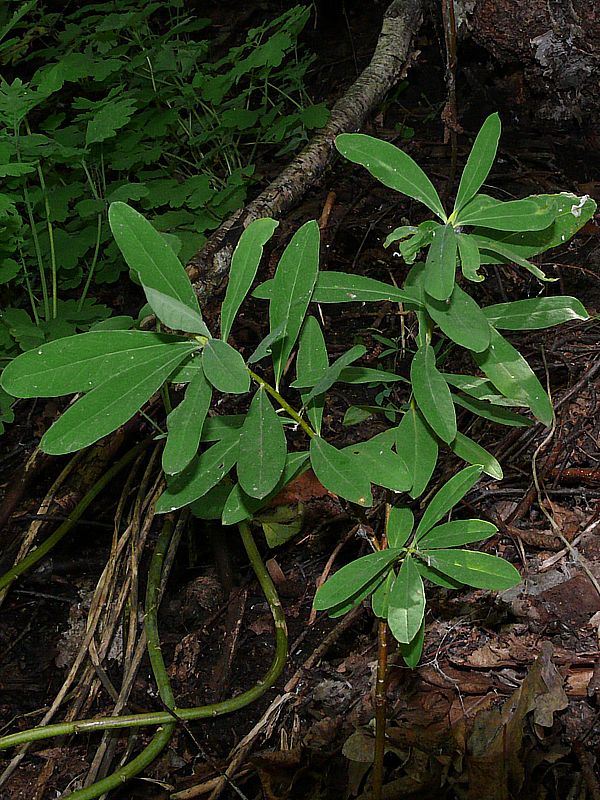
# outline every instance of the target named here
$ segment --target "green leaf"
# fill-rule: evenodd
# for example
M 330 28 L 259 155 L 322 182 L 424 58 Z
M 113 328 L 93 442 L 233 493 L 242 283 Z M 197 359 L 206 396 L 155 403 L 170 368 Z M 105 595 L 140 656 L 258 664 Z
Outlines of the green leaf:
M 457 547 L 489 538 L 497 532 L 496 526 L 489 522 L 477 519 L 467 519 L 448 522 L 431 529 L 421 538 L 419 545 L 422 550 Z
M 427 294 L 438 300 L 445 301 L 451 296 L 455 285 L 455 277 L 457 254 L 457 238 L 452 225 L 445 225 L 432 232 L 433 239 L 427 255 L 423 277 L 423 285 Z
M 518 584 L 521 580 L 521 576 L 512 564 L 501 558 L 484 553 L 465 550 L 436 550 L 427 552 L 426 557 L 433 567 L 451 578 L 469 586 L 477 588 L 495 590 L 505 590 Z
M 498 329 L 519 330 L 533 330 L 542 329 L 563 323 L 570 320 L 588 320 L 589 316 L 586 310 L 579 300 L 573 297 L 562 296 L 560 297 L 541 297 L 497 304 L 486 307 L 483 311 L 489 323 Z
M 461 500 L 476 483 L 481 475 L 482 469 L 480 465 L 475 465 L 463 469 L 443 485 L 434 496 L 428 505 L 418 525 L 414 539 L 419 540 L 446 514 Z
M 158 500 L 155 509 L 156 513 L 166 513 L 182 508 L 208 493 L 213 487 L 217 485 L 235 464 L 237 460 L 239 445 L 239 437 L 230 436 L 213 445 L 194 459 L 186 469 L 168 481 L 168 487 Z
M 237 464 L 238 479 L 241 487 L 249 496 L 260 499 L 266 496 L 276 485 L 283 471 L 286 461 L 287 447 L 285 434 L 281 420 L 275 411 L 265 390 L 261 385 L 254 396 L 241 431 L 240 446 Z
M 395 431 L 391 429 L 367 441 L 348 446 L 342 452 L 349 453 L 356 459 L 355 464 L 368 479 L 372 483 L 395 492 L 408 492 L 411 488 L 411 477 L 403 458 L 391 449 L 394 443 Z
M 469 375 L 442 373 L 448 384 L 477 399 L 502 406 L 520 406 L 519 402 L 509 398 L 504 397 L 492 383 L 486 378 Z
M 225 477 L 222 481 L 212 488 L 207 493 L 190 504 L 190 510 L 195 517 L 205 520 L 216 520 L 221 518 L 225 503 L 231 491 L 231 482 L 229 478 Z
M 225 298 L 222 303 L 221 316 L 221 337 L 224 341 L 228 339 L 234 319 L 254 280 L 263 252 L 264 246 L 273 234 L 279 223 L 272 219 L 265 218 L 255 220 L 244 230 L 233 253 Z
M 406 555 L 390 593 L 388 613 L 388 624 L 395 639 L 400 642 L 408 644 L 413 640 L 418 633 L 424 619 L 425 607 L 425 593 L 422 579 L 412 557 Z
M 421 202 L 445 221 L 446 217 L 439 195 L 428 177 L 410 156 L 390 143 L 362 134 L 342 134 L 336 137 L 335 143 L 339 152 L 351 161 L 366 167 L 371 174 L 386 186 Z
M 202 365 L 206 377 L 215 388 L 223 393 L 242 394 L 250 390 L 250 376 L 241 354 L 221 339 L 209 339 L 203 348 Z
M 286 543 L 301 532 L 304 521 L 304 513 L 302 503 L 297 503 L 290 505 L 283 505 L 276 508 L 263 511 L 255 521 L 259 522 L 261 526 L 269 548 L 274 548 Z
M 341 372 L 338 378 L 338 382 L 352 384 L 360 384 L 378 382 L 378 383 L 409 382 L 406 378 L 389 371 L 379 370 L 361 366 L 344 368 Z
M 138 273 L 143 284 L 178 300 L 193 311 L 199 313 L 197 298 L 186 273 L 175 253 L 157 230 L 140 214 L 125 203 L 115 202 L 109 207 L 109 223 L 116 242 L 131 270 Z
M 417 408 L 412 406 L 405 414 L 396 430 L 396 449 L 407 465 L 412 478 L 412 488 L 409 493 L 412 498 L 420 497 L 428 484 L 437 463 L 438 447 L 436 438 L 433 434 Z
M 115 136 L 117 131 L 127 125 L 134 114 L 136 110 L 136 101 L 130 98 L 118 99 L 113 99 L 96 112 L 93 117 L 88 123 L 86 133 L 86 147 L 94 143 L 99 143 Z
M 384 241 L 384 248 L 388 247 L 393 243 L 399 240 L 405 239 L 416 234 L 419 230 L 417 226 L 409 225 L 403 225 L 398 227 L 388 234 L 388 235 Z
M 386 530 L 388 545 L 391 548 L 400 548 L 404 546 L 410 537 L 414 524 L 414 516 L 411 510 L 406 507 L 398 507 L 392 506 L 390 508 Z
M 380 574 L 367 584 L 359 591 L 346 600 L 332 608 L 328 612 L 329 617 L 333 619 L 343 616 L 358 606 L 370 595 L 377 590 L 380 585 L 385 579 L 385 574 Z
M 449 300 L 445 301 L 430 299 L 426 300 L 426 308 L 428 313 L 448 338 L 461 346 L 476 352 L 483 352 L 490 344 L 490 325 L 483 311 L 475 301 L 456 284 Z
M 309 315 L 305 320 L 300 334 L 298 350 L 296 360 L 296 370 L 297 380 L 304 381 L 304 376 L 315 375 L 317 379 L 316 384 L 328 369 L 329 363 L 326 345 L 321 328 L 316 318 Z M 306 409 L 307 416 L 314 430 L 320 434 L 325 401 L 324 395 L 315 397 L 309 401 L 307 392 L 301 392 L 302 404 Z
M 417 568 L 422 577 L 423 578 L 430 581 L 434 584 L 443 588 L 454 589 L 459 589 L 464 585 L 460 581 L 454 580 L 429 565 L 430 560 L 429 555 L 429 554 L 422 556 L 427 559 L 427 563 L 420 559 L 416 561 Z
M 421 305 L 416 297 L 411 293 L 384 282 L 363 276 L 331 271 L 319 273 L 315 287 L 312 295 L 311 302 L 323 304 L 353 302 L 377 302 L 387 300 L 400 303 L 409 302 L 417 305 Z M 263 283 L 254 290 L 253 297 L 270 300 L 273 296 L 274 278 Z
M 325 393 L 338 379 L 343 369 L 356 360 L 362 357 L 366 352 L 366 348 L 362 345 L 356 345 L 341 356 L 328 367 L 320 379 L 311 390 L 303 399 L 306 404 L 318 396 Z M 300 378 L 290 385 L 295 388 L 305 388 L 298 386 Z
M 481 465 L 484 472 L 497 480 L 502 480 L 503 476 L 503 472 L 501 466 L 495 457 L 480 445 L 458 431 L 455 440 L 449 444 L 450 449 L 460 458 L 470 464 L 475 465 Z
M 418 632 L 410 643 L 399 643 L 400 652 L 406 664 L 409 668 L 414 669 L 417 667 L 423 652 L 425 628 L 425 620 L 424 617 Z
M 387 574 L 384 579 L 377 587 L 373 593 L 371 602 L 374 615 L 381 619 L 387 619 L 389 604 L 389 597 L 393 587 L 396 577 L 395 569 L 391 569 Z
M 162 457 L 162 465 L 165 473 L 171 475 L 181 472 L 191 461 L 196 454 L 200 443 L 202 430 L 212 397 L 212 389 L 201 369 L 188 384 L 184 398 L 181 402 L 167 417 L 168 438 Z
M 495 158 L 501 130 L 501 125 L 499 115 L 495 113 L 487 117 L 476 138 L 462 174 L 457 194 L 453 213 L 457 214 L 474 196 L 482 186 L 489 173 Z
M 456 237 L 457 238 L 458 250 L 462 273 L 465 278 L 472 282 L 480 282 L 484 280 L 484 276 L 479 273 L 479 269 L 481 265 L 481 259 L 479 249 L 476 241 L 472 236 L 460 232 Z
M 207 417 L 202 430 L 201 442 L 211 442 L 218 441 L 229 438 L 238 438 L 245 419 L 245 415 L 241 414 L 239 415 L 224 415 Z
M 527 427 L 531 425 L 532 421 L 526 417 L 515 413 L 502 406 L 467 396 L 453 395 L 453 402 L 475 414 L 496 423 L 513 427 Z M 516 405 L 523 405 L 519 401 Z M 510 402 L 514 405 L 514 401 Z
M 339 570 L 326 581 L 318 590 L 314 599 L 313 605 L 316 610 L 326 610 L 337 606 L 350 598 L 375 579 L 385 572 L 398 556 L 398 551 L 390 549 L 376 552 L 355 560 Z
M 181 338 L 140 331 L 104 331 L 85 333 L 67 337 L 47 343 L 23 353 L 6 366 L 2 374 L 1 382 L 6 391 L 17 397 L 51 397 L 87 391 L 103 383 L 127 367 L 142 367 L 149 360 L 153 360 L 157 354 L 168 352 L 164 349 L 183 342 Z
M 310 449 L 310 455 L 311 465 L 316 476 L 324 487 L 343 498 L 362 506 L 370 506 L 372 502 L 370 482 L 361 470 L 359 461 L 347 452 L 339 450 L 318 436 L 311 438 Z
M 276 388 L 278 388 L 286 364 L 292 351 L 304 320 L 318 274 L 320 234 L 316 221 L 308 221 L 296 232 L 282 254 L 277 270 L 269 310 L 270 327 L 272 331 L 284 322 L 286 335 L 284 339 L 274 344 L 272 349 Z
M 252 355 L 247 360 L 249 365 L 255 363 L 272 354 L 272 347 L 273 343 L 279 341 L 285 337 L 285 323 L 281 323 L 277 328 L 266 336 L 259 344 Z
M 173 370 L 195 347 L 195 343 L 176 343 L 167 345 L 141 365 L 136 363 L 115 373 L 112 377 L 93 389 L 65 411 L 44 435 L 40 444 L 41 449 L 48 454 L 55 455 L 73 452 L 91 444 L 115 430 L 131 418 L 161 386 Z
M 441 373 L 437 369 L 435 363 L 436 359 L 434 349 L 429 345 L 425 345 L 417 350 L 411 365 L 411 381 L 416 402 L 423 415 L 436 434 L 446 443 L 452 442 L 456 435 L 456 416 L 449 388 Z
M 475 225 L 503 231 L 523 231 L 540 230 L 547 227 L 553 222 L 554 216 L 551 203 L 536 202 L 533 198 L 503 202 L 486 195 L 480 194 L 475 197 L 463 208 L 454 224 L 458 226 Z
M 492 333 L 490 347 L 482 353 L 472 353 L 473 357 L 479 367 L 498 389 L 506 396 L 522 402 L 524 406 L 528 406 L 536 418 L 546 425 L 551 425 L 553 418 L 553 408 L 548 396 L 526 361 L 511 344 L 492 328 Z
M 188 332 L 210 337 L 211 335 L 198 310 L 194 311 L 184 304 L 168 295 L 146 286 L 143 286 L 146 297 L 152 309 L 160 321 L 172 330 Z
M 485 257 L 485 251 L 490 251 L 500 258 L 494 263 L 513 263 L 524 268 L 541 281 L 550 282 L 556 280 L 547 277 L 543 271 L 527 260 L 520 256 L 517 252 L 493 239 L 476 235 L 470 235 L 480 250 L 480 257 L 484 260 L 489 261 Z

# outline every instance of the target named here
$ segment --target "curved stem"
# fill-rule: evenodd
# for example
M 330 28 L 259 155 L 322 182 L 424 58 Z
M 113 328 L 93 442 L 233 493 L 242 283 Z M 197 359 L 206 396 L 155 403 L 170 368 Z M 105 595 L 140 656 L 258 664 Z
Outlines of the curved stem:
M 318 434 L 314 431 L 310 426 L 293 408 L 282 396 L 281 394 L 262 378 L 251 370 L 248 369 L 251 378 L 265 389 L 276 401 L 302 428 L 311 439 Z
M 238 526 L 246 552 L 262 590 L 269 604 L 275 625 L 276 651 L 271 665 L 261 681 L 245 692 L 233 698 L 216 703 L 194 708 L 174 708 L 174 714 L 183 721 L 212 718 L 233 712 L 251 703 L 265 693 L 277 680 L 283 671 L 287 657 L 287 629 L 284 614 L 274 585 L 263 563 L 247 523 L 241 522 Z M 0 750 L 29 742 L 42 740 L 57 736 L 127 728 L 170 724 L 173 720 L 173 714 L 166 712 L 150 712 L 150 713 L 82 720 L 43 726 L 0 737 Z

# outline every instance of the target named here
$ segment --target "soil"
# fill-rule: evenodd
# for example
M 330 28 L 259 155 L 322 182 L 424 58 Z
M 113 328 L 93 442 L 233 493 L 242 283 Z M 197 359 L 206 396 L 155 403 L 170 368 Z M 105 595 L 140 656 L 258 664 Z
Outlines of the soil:
M 600 741 L 599 596 L 600 562 L 600 417 L 598 413 L 598 323 L 593 320 L 513 337 L 539 375 L 547 374 L 557 412 L 555 428 L 502 428 L 464 415 L 459 422 L 503 463 L 505 480 L 482 479 L 465 499 L 465 511 L 498 524 L 499 532 L 483 549 L 509 559 L 522 571 L 523 584 L 505 593 L 429 588 L 425 651 L 419 669 L 410 672 L 391 650 L 385 797 L 466 799 L 600 797 L 596 756 Z M 309 666 L 265 723 L 220 796 L 290 800 L 366 797 L 373 750 L 373 687 L 377 650 L 374 620 L 367 606 L 356 609 L 349 621 L 310 616 L 315 587 L 334 548 L 343 541 L 334 569 L 369 550 L 351 510 L 307 477 L 279 501 L 304 506 L 303 532 L 272 552 L 260 544 L 282 598 L 291 641 L 285 676 L 258 701 L 233 714 L 179 728 L 166 752 L 138 779 L 110 795 L 114 798 L 165 798 L 205 783 L 207 798 L 242 741 L 308 658 Z M 196 521 L 182 540 L 160 612 L 161 639 L 178 705 L 185 707 L 233 697 L 256 683 L 274 655 L 274 625 L 235 532 Z M 0 616 L 0 718 L 5 732 L 37 725 L 63 683 L 84 633 L 90 597 L 110 552 L 113 522 L 125 478 L 117 479 L 44 562 L 17 582 L 4 602 Z M 597 172 L 600 153 L 579 133 L 523 126 L 484 89 L 491 64 L 478 48 L 464 45 L 458 85 L 460 120 L 467 133 L 459 138 L 459 167 L 465 160 L 473 135 L 488 112 L 499 109 L 504 125 L 499 157 L 487 183 L 499 197 L 567 190 L 600 198 Z M 366 172 L 340 160 L 280 226 L 268 262 L 274 264 L 291 231 L 308 218 L 318 218 L 330 190 L 337 196 L 324 236 L 322 267 L 403 283 L 406 267 L 381 245 L 385 237 L 403 219 L 422 220 L 418 206 L 377 184 Z M 426 26 L 408 79 L 370 123 L 369 133 L 401 143 L 443 191 L 451 163 L 439 115 L 446 98 L 437 27 Z M 369 58 L 379 30 L 380 12 L 349 1 L 339 13 L 329 10 L 306 36 L 318 56 L 311 80 L 313 97 L 333 102 Z M 98 737 L 41 742 L 26 755 L 0 793 L 5 799 L 65 797 L 89 767 L 98 745 Z M 354 341 L 366 344 L 372 365 L 407 369 L 402 351 L 381 361 L 382 346 L 374 333 L 400 341 L 411 336 L 391 304 L 321 308 L 331 358 L 335 358 Z M 600 229 L 590 222 L 570 243 L 543 256 L 545 270 L 558 279 L 557 292 L 579 296 L 592 316 L 600 310 Z M 17 420 L 5 436 L 0 479 L 7 489 L 60 406 L 42 402 L 20 405 Z M 27 489 L 1 538 L 5 552 L 12 552 L 65 461 L 51 458 Z M 482 305 L 538 295 L 541 286 L 521 270 L 502 268 L 473 290 Z M 106 657 L 107 680 L 89 697 L 79 688 L 86 717 L 113 713 L 105 686 L 121 684 L 124 633 L 120 631 Z M 327 424 L 337 444 L 356 441 L 357 429 L 342 425 L 347 407 L 372 399 L 371 389 L 333 392 Z M 127 710 L 160 710 L 147 661 L 141 661 Z M 263 304 L 249 301 L 236 343 L 251 350 L 262 333 Z M 114 738 L 116 758 L 148 741 L 152 734 L 144 730 Z M 432 492 L 447 480 L 459 462 L 446 454 L 437 466 Z M 48 535 L 74 504 L 64 497 L 44 531 Z M 244 27 L 274 3 L 245 3 Z M 233 25 L 233 8 L 211 5 L 205 14 Z M 392 406 L 405 401 L 402 384 L 387 397 Z M 143 464 L 132 474 L 131 497 L 142 480 Z M 309 660 L 329 636 L 330 644 L 311 665 Z M 403 125 L 415 129 L 413 138 L 402 140 Z M 149 433 L 141 422 L 132 433 L 139 438 Z M 533 468 L 542 488 L 539 498 L 533 487 Z M 373 417 L 372 433 L 389 424 Z M 143 555 L 138 568 L 143 577 L 149 556 Z M 469 94 L 476 75 L 481 93 Z M 217 301 L 205 313 L 216 315 Z

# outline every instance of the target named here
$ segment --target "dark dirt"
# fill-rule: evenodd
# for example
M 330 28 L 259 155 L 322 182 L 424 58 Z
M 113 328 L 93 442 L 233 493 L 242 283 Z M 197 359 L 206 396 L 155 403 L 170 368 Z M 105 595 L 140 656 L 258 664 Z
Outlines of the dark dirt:
M 484 548 L 514 562 L 523 572 L 524 584 L 500 595 L 478 591 L 449 592 L 429 586 L 426 646 L 421 667 L 413 673 L 393 661 L 389 684 L 390 726 L 386 765 L 387 797 L 470 799 L 598 797 L 596 752 L 600 741 L 598 645 L 600 598 L 589 576 L 600 577 L 600 431 L 597 408 L 600 379 L 585 377 L 598 361 L 599 325 L 594 321 L 514 337 L 540 376 L 547 370 L 555 402 L 579 387 L 558 409 L 556 428 L 537 457 L 537 470 L 548 500 L 525 502 L 532 485 L 532 457 L 547 435 L 545 428 L 502 429 L 478 420 L 471 429 L 506 467 L 502 484 L 485 477 L 466 499 L 466 511 L 493 520 L 501 530 Z M 266 727 L 222 796 L 295 800 L 361 796 L 372 752 L 372 693 L 376 648 L 373 619 L 365 607 L 310 670 L 302 674 L 292 696 Z M 254 684 L 273 657 L 274 641 L 269 609 L 252 578 L 234 530 L 218 532 L 229 566 L 225 569 L 199 530 L 180 550 L 160 616 L 164 651 L 180 706 L 196 705 L 235 695 Z M 101 570 L 111 539 L 110 521 L 120 489 L 115 485 L 41 567 L 21 580 L 7 598 L 0 617 L 0 717 L 7 731 L 36 724 L 68 671 L 65 634 L 84 618 L 85 598 Z M 282 596 L 292 645 L 284 679 L 263 698 L 243 711 L 178 731 L 167 751 L 147 772 L 150 782 L 136 780 L 113 798 L 158 798 L 213 779 L 228 767 L 230 753 L 256 723 L 290 677 L 340 623 L 321 615 L 307 628 L 316 581 L 334 547 L 356 523 L 345 507 L 309 481 L 285 502 L 304 502 L 307 512 L 303 533 L 268 556 Z M 278 251 L 298 222 L 319 215 L 329 189 L 338 195 L 324 238 L 322 266 L 402 283 L 407 268 L 381 246 L 385 235 L 404 217 L 420 222 L 420 210 L 348 164 L 336 162 L 324 180 L 282 224 L 273 248 Z M 551 130 L 519 127 L 508 108 L 498 108 L 506 124 L 499 157 L 488 183 L 500 197 L 569 190 L 600 197 L 600 184 L 595 183 L 599 154 L 578 131 L 557 135 Z M 436 29 L 424 34 L 421 55 L 408 76 L 408 85 L 391 98 L 368 132 L 398 141 L 397 125 L 411 125 L 416 133 L 405 147 L 443 189 L 450 159 L 438 116 L 445 96 Z M 313 78 L 315 98 L 336 98 L 370 54 L 378 29 L 378 16 L 348 2 L 346 15 L 327 14 L 308 36 L 319 57 Z M 46 742 L 25 759 L 3 790 L 5 799 L 55 797 L 83 772 L 94 756 L 95 740 Z M 599 231 L 592 223 L 568 245 L 544 256 L 545 268 L 559 279 L 559 292 L 579 296 L 592 314 L 600 310 Z M 393 304 L 372 307 L 322 308 L 331 356 L 336 357 L 352 340 L 366 343 L 374 367 L 382 347 L 371 335 L 406 336 Z M 22 453 L 28 453 L 56 407 L 31 405 L 5 438 L 2 482 L 8 485 Z M 496 103 L 496 95 L 469 96 L 474 74 L 484 87 L 490 64 L 478 62 L 475 47 L 460 76 L 458 92 L 461 121 L 471 134 Z M 536 295 L 540 286 L 517 269 L 491 270 L 476 299 L 485 304 Z M 29 486 L 4 540 L 18 539 L 59 469 L 53 464 Z M 342 441 L 352 441 L 356 431 L 341 424 L 346 408 L 368 397 L 367 390 L 334 393 L 328 425 Z M 129 705 L 133 711 L 158 708 L 147 663 L 143 661 Z M 240 335 L 249 348 L 258 340 L 262 306 L 255 300 L 248 305 Z M 366 549 L 365 541 L 352 535 L 336 560 L 336 568 Z M 223 657 L 237 609 L 243 609 L 230 665 Z M 457 464 L 449 456 L 441 461 L 432 485 L 443 484 Z M 100 693 L 88 714 L 110 713 L 106 696 Z M 247 592 L 244 600 L 223 588 L 230 578 Z M 460 138 L 459 163 L 465 161 L 470 137 Z M 108 660 L 110 676 L 118 684 L 119 660 Z M 556 535 L 550 517 L 575 550 L 570 552 Z M 243 26 L 263 10 L 250 5 Z M 137 735 L 137 748 L 150 736 L 144 730 Z M 403 402 L 402 385 L 389 402 Z

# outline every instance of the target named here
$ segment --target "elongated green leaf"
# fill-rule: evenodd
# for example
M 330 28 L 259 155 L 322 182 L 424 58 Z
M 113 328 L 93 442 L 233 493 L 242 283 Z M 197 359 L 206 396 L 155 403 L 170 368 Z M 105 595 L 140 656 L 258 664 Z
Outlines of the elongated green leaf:
M 43 436 L 40 446 L 44 452 L 55 455 L 73 452 L 89 445 L 115 430 L 132 417 L 162 385 L 177 364 L 183 360 L 195 347 L 195 343 L 175 343 L 162 345 L 162 349 L 143 363 L 122 369 L 85 395 L 66 411 Z
M 358 384 L 371 383 L 375 382 L 380 383 L 409 382 L 406 378 L 389 371 L 374 369 L 366 367 L 359 366 L 343 368 L 338 378 L 338 382 L 352 384 Z
M 261 508 L 267 504 L 270 499 L 274 497 L 289 483 L 308 468 L 309 452 L 288 453 L 284 470 L 276 486 L 266 497 L 259 499 L 247 495 L 238 483 L 231 488 L 222 511 L 222 521 L 224 525 L 232 525 L 251 517 Z
M 333 362 L 326 370 L 320 379 L 306 396 L 303 401 L 307 403 L 314 398 L 326 392 L 338 379 L 343 369 L 366 353 L 366 348 L 362 345 L 356 345 Z M 304 388 L 298 387 L 299 379 L 292 384 L 293 387 Z
M 377 587 L 372 596 L 372 609 L 375 616 L 381 619 L 387 619 L 389 604 L 389 597 L 397 575 L 392 568 L 387 574 L 384 579 Z
M 477 465 L 465 468 L 451 478 L 434 496 L 427 507 L 417 527 L 415 538 L 418 541 L 447 513 L 462 499 L 478 480 L 482 471 L 481 466 Z
M 202 365 L 206 377 L 213 386 L 220 391 L 226 393 L 241 394 L 247 392 L 250 387 L 250 376 L 243 359 L 239 352 L 222 340 L 216 339 L 209 339 L 203 350 Z
M 445 301 L 430 299 L 426 300 L 427 311 L 434 321 L 449 338 L 457 344 L 473 351 L 482 352 L 490 345 L 490 325 L 483 311 L 475 301 L 456 284 L 449 300 Z
M 143 284 L 178 300 L 193 311 L 198 311 L 198 302 L 188 277 L 177 256 L 160 234 L 143 216 L 123 202 L 113 202 L 109 209 L 109 222 L 114 238 L 130 269 L 138 273 Z
M 386 528 L 387 541 L 390 548 L 399 548 L 404 546 L 410 537 L 414 524 L 414 516 L 411 510 L 405 507 L 396 507 L 392 506 L 389 511 L 388 522 Z
M 573 297 L 562 296 L 560 297 L 540 297 L 489 306 L 482 310 L 488 320 L 496 329 L 519 330 L 537 330 L 560 324 L 570 320 L 589 320 L 589 315 L 580 301 Z
M 356 458 L 355 463 L 370 482 L 396 492 L 405 492 L 411 489 L 411 476 L 402 456 L 392 451 L 391 447 L 394 443 L 395 431 L 391 429 L 382 435 L 377 436 L 368 441 L 348 446 L 342 451 L 350 454 Z
M 285 337 L 285 323 L 281 323 L 277 328 L 266 336 L 259 344 L 252 355 L 247 360 L 249 365 L 255 363 L 272 354 L 272 347 L 273 343 L 279 341 Z
M 405 302 L 420 305 L 417 298 L 408 291 L 400 289 L 390 284 L 363 276 L 331 271 L 319 273 L 312 296 L 311 302 L 326 304 L 330 303 L 359 302 L 377 302 L 387 300 L 400 303 Z M 253 297 L 270 300 L 273 296 L 274 284 L 274 278 L 263 283 L 253 291 Z
M 395 639 L 400 642 L 407 644 L 411 642 L 418 633 L 424 618 L 425 608 L 425 593 L 422 579 L 412 557 L 406 555 L 389 596 L 388 624 Z
M 273 408 L 265 389 L 261 385 L 254 396 L 241 431 L 237 469 L 238 479 L 241 487 L 248 495 L 260 499 L 266 496 L 276 485 L 283 471 L 286 460 L 287 447 L 285 434 L 281 420 Z
M 318 589 L 313 602 L 314 608 L 318 610 L 326 610 L 334 607 L 349 599 L 358 592 L 366 585 L 386 571 L 398 556 L 398 551 L 389 549 L 370 554 L 358 559 L 343 567 L 333 575 Z
M 547 204 L 534 200 L 533 198 L 503 202 L 482 194 L 475 197 L 463 208 L 454 224 L 458 226 L 473 225 L 504 231 L 522 231 L 541 230 L 549 226 L 555 220 L 551 202 Z
M 168 438 L 162 457 L 162 465 L 165 473 L 171 475 L 181 472 L 191 461 L 196 454 L 200 443 L 202 430 L 212 397 L 212 389 L 201 370 L 189 383 L 183 400 L 167 417 Z
M 216 520 L 221 518 L 226 501 L 231 491 L 232 482 L 227 476 L 224 479 L 211 489 L 207 493 L 190 504 L 190 510 L 195 517 L 205 520 Z
M 393 243 L 399 240 L 405 239 L 412 236 L 418 232 L 418 227 L 411 225 L 403 225 L 395 229 L 388 235 L 384 241 L 384 247 L 387 248 Z
M 497 532 L 496 526 L 489 522 L 477 519 L 468 519 L 466 520 L 457 520 L 442 524 L 431 529 L 420 539 L 419 546 L 423 550 L 446 548 L 452 548 L 479 541 L 489 538 Z
M 451 296 L 455 285 L 455 277 L 457 254 L 457 240 L 454 228 L 450 225 L 439 226 L 439 228 L 432 233 L 433 239 L 427 256 L 423 278 L 423 285 L 428 295 L 438 300 L 445 301 Z
M 471 235 L 460 233 L 457 237 L 458 250 L 462 273 L 465 278 L 472 282 L 480 282 L 484 280 L 484 276 L 479 273 L 479 269 L 481 265 L 481 259 L 479 249 L 477 243 Z
M 306 384 L 312 386 L 320 380 L 329 367 L 329 362 L 325 340 L 320 326 L 316 318 L 312 316 L 308 316 L 305 321 L 300 334 L 298 350 L 296 360 L 296 370 L 297 380 L 304 382 L 305 376 L 312 375 L 316 377 L 315 383 Z M 301 392 L 302 403 L 305 408 L 309 420 L 315 431 L 320 434 L 325 401 L 324 395 L 318 396 L 309 401 L 308 396 L 309 392 Z
M 472 234 L 471 237 L 476 243 L 480 250 L 480 257 L 487 262 L 489 260 L 484 258 L 485 251 L 489 251 L 499 256 L 500 263 L 513 263 L 524 268 L 540 281 L 551 282 L 555 280 L 547 277 L 543 271 L 526 259 L 522 257 L 515 251 L 491 238 L 486 238 Z
M 433 234 L 438 228 L 440 224 L 432 220 L 426 220 L 419 224 L 417 232 L 411 237 L 399 243 L 398 248 L 402 257 L 407 264 L 413 264 L 420 251 L 431 244 L 433 238 Z
M 460 458 L 472 465 L 481 465 L 485 473 L 498 480 L 503 479 L 503 472 L 500 464 L 492 454 L 480 445 L 468 437 L 458 431 L 456 437 L 449 445 L 450 449 Z
M 270 239 L 278 225 L 277 221 L 267 218 L 255 220 L 244 230 L 233 253 L 225 298 L 222 305 L 221 314 L 221 337 L 224 341 L 228 339 L 234 319 L 254 280 L 262 256 L 265 243 Z
M 84 333 L 49 342 L 19 355 L 4 369 L 0 381 L 3 388 L 15 397 L 51 397 L 87 391 L 103 383 L 127 367 L 143 366 L 147 361 L 164 352 L 166 347 L 184 342 L 181 338 L 140 331 L 104 331 Z
M 311 465 L 316 476 L 323 486 L 332 492 L 350 501 L 362 506 L 371 506 L 372 500 L 370 481 L 361 470 L 360 461 L 348 453 L 337 449 L 319 436 L 315 436 L 310 442 L 310 455 Z
M 364 134 L 342 134 L 336 137 L 336 146 L 339 152 L 351 161 L 366 167 L 368 171 L 384 185 L 421 202 L 445 221 L 446 217 L 440 198 L 429 178 L 411 157 L 392 144 Z
M 211 335 L 201 316 L 199 309 L 195 311 L 175 298 L 147 286 L 143 286 L 148 302 L 159 320 L 173 330 L 182 331 L 199 334 L 207 337 Z
M 328 616 L 332 619 L 338 618 L 343 616 L 358 606 L 370 595 L 377 590 L 380 585 L 385 579 L 385 573 L 382 573 L 367 584 L 359 591 L 346 600 L 339 604 L 328 610 Z
M 442 373 L 448 384 L 459 389 L 463 392 L 478 400 L 485 401 L 494 404 L 510 407 L 519 407 L 520 403 L 518 401 L 505 397 L 499 393 L 498 389 L 486 378 L 469 375 Z
M 553 418 L 553 408 L 548 396 L 526 361 L 508 341 L 493 329 L 490 346 L 484 353 L 473 353 L 473 357 L 477 364 L 484 373 L 501 392 L 507 396 L 523 402 L 544 425 L 551 425 Z
M 417 568 L 422 577 L 443 588 L 458 589 L 464 585 L 459 581 L 455 580 L 430 566 L 431 560 L 430 553 L 421 555 L 424 560 L 418 559 L 416 562 Z
M 433 567 L 451 578 L 469 586 L 477 588 L 495 590 L 505 590 L 518 584 L 522 578 L 513 565 L 501 558 L 484 553 L 465 550 L 433 550 L 427 552 L 427 557 Z
M 183 507 L 203 496 L 219 483 L 235 464 L 237 460 L 239 445 L 239 437 L 230 436 L 213 445 L 194 459 L 186 469 L 168 481 L 168 487 L 158 500 L 155 509 L 156 513 L 167 513 Z
M 405 414 L 396 430 L 396 450 L 403 458 L 409 470 L 412 480 L 412 487 L 409 495 L 414 498 L 419 497 L 423 492 L 428 484 L 437 463 L 438 447 L 436 438 L 416 407 L 412 406 Z
M 400 652 L 404 661 L 409 668 L 414 669 L 418 666 L 423 651 L 425 628 L 425 619 L 424 617 L 418 632 L 410 643 L 399 643 Z
M 453 395 L 453 402 L 477 415 L 496 423 L 513 427 L 527 427 L 531 425 L 532 421 L 526 417 L 513 412 L 503 406 L 484 401 L 479 400 L 473 397 L 465 396 Z M 523 405 L 520 400 L 517 405 Z
M 417 350 L 411 365 L 411 381 L 416 402 L 423 415 L 436 434 L 445 442 L 450 443 L 456 436 L 456 416 L 449 388 L 441 373 L 437 369 L 435 363 L 436 359 L 434 350 L 429 344 Z
M 454 213 L 457 214 L 474 196 L 483 184 L 489 173 L 495 158 L 501 130 L 501 125 L 499 115 L 495 113 L 487 117 L 476 138 L 461 177 L 454 208 Z
M 218 416 L 207 417 L 202 430 L 201 441 L 206 442 L 211 442 L 218 441 L 229 438 L 238 438 L 245 419 L 245 415 L 222 415 Z
M 286 335 L 284 339 L 274 343 L 272 349 L 276 388 L 278 388 L 285 366 L 297 339 L 310 301 L 318 274 L 320 234 L 316 221 L 308 221 L 296 232 L 282 254 L 274 280 L 273 294 L 269 307 L 269 315 L 271 331 L 284 323 Z

